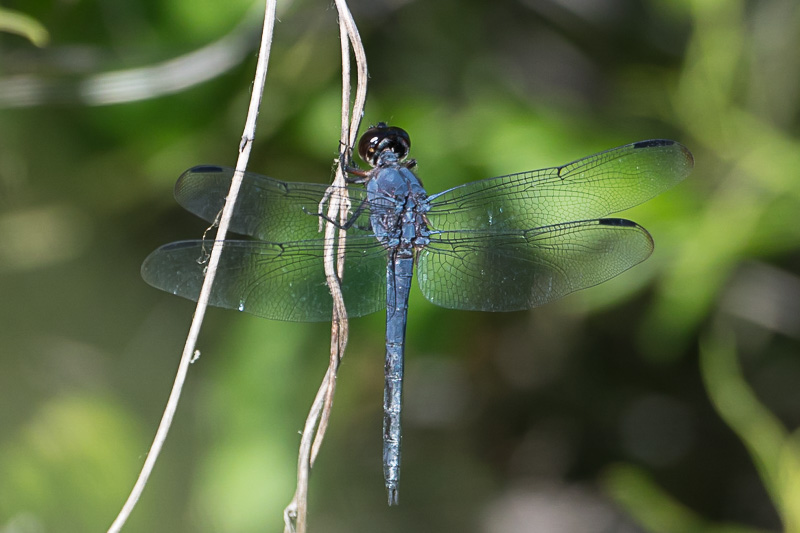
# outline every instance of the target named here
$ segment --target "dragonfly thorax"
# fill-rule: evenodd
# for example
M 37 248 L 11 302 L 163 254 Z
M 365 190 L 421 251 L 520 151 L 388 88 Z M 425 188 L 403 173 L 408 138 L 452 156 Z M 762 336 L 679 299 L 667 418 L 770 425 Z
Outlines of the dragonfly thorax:
M 429 231 L 426 224 L 425 213 L 429 208 L 427 194 L 418 177 L 395 158 L 389 157 L 389 162 L 375 168 L 367 184 L 368 199 L 372 208 L 371 221 L 373 231 L 384 246 L 398 249 L 398 254 L 411 256 L 413 248 L 419 248 L 428 244 Z M 384 162 L 386 158 L 380 157 L 379 161 Z

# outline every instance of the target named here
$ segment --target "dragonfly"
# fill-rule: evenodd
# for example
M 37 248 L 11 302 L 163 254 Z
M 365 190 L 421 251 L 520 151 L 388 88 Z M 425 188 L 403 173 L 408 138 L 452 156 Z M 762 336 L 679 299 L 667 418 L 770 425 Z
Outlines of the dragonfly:
M 693 168 L 693 156 L 687 148 L 672 140 L 649 140 L 632 143 L 558 166 L 474 181 L 429 196 L 414 171 L 417 162 L 409 158 L 410 138 L 406 131 L 382 122 L 368 129 L 359 140 L 358 152 L 370 170 L 348 169 L 350 177 L 344 192 L 351 202 L 348 217 L 337 225 L 346 232 L 343 275 L 340 284 L 348 317 L 358 317 L 386 309 L 386 344 L 383 432 L 383 470 L 389 505 L 397 505 L 401 459 L 401 413 L 405 339 L 408 304 L 414 270 L 423 296 L 432 303 L 450 309 L 499 312 L 530 309 L 611 279 L 649 257 L 655 245 L 649 232 L 633 221 L 607 216 L 637 205 L 680 183 Z M 324 269 L 326 241 L 320 233 L 322 201 L 329 197 L 329 185 L 280 181 L 245 171 L 230 227 L 232 232 L 253 238 L 223 240 L 221 257 L 209 304 L 276 320 L 308 322 L 331 320 L 333 303 Z M 202 239 L 168 243 L 151 253 L 140 268 L 145 281 L 154 287 L 191 300 L 198 299 L 212 242 Z M 235 170 L 209 165 L 190 168 L 178 179 L 173 193 L 180 206 L 214 224 L 223 207 Z

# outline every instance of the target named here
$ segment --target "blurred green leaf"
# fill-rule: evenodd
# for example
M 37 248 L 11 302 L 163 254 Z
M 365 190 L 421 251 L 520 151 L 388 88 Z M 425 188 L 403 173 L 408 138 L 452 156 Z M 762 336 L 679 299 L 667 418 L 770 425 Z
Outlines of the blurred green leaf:
M 119 459 L 136 457 L 139 452 L 138 428 L 132 425 L 130 414 L 107 399 L 84 394 L 67 396 L 57 396 L 37 410 L 27 423 L 13 434 L 4 433 L 0 449 L 0 524 L 12 522 L 23 515 L 41 525 L 42 530 L 62 530 L 62 523 L 88 531 L 97 531 L 109 526 L 113 510 L 125 493 L 109 488 L 119 486 L 119 479 L 135 480 L 134 461 Z
M 48 31 L 41 23 L 34 18 L 23 13 L 3 8 L 0 7 L 0 32 L 4 31 L 10 33 L 14 33 L 22 36 L 26 38 L 33 44 L 39 47 L 46 46 L 50 38 Z
M 732 335 L 718 328 L 701 340 L 700 360 L 702 375 L 710 398 L 719 415 L 736 433 L 747 448 L 766 488 L 781 516 L 786 533 L 800 533 L 800 431 L 791 435 L 780 422 L 758 399 L 742 376 Z
M 758 533 L 764 530 L 731 524 L 715 524 L 703 518 L 669 495 L 655 483 L 645 470 L 631 465 L 617 464 L 606 469 L 603 476 L 603 484 L 606 490 L 646 531 L 654 533 Z

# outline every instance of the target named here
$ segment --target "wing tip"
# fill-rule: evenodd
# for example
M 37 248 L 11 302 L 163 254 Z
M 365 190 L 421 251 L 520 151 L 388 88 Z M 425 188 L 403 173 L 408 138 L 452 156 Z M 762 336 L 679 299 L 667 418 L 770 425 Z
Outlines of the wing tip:
M 644 261 L 651 254 L 654 249 L 655 244 L 652 235 L 642 226 L 631 220 L 619 218 L 604 218 L 596 220 L 599 225 L 627 228 L 632 228 L 638 230 L 646 239 L 649 244 L 650 252 L 640 262 Z
M 207 164 L 202 164 L 191 167 L 182 173 L 176 182 L 174 189 L 177 198 L 177 196 L 185 181 L 190 180 L 194 175 L 203 174 L 216 174 L 225 172 L 225 168 L 220 166 Z
M 685 167 L 690 171 L 694 166 L 694 157 L 690 150 L 685 146 L 677 141 L 666 139 L 652 139 L 633 143 L 633 149 L 642 149 L 662 147 L 669 147 L 674 146 L 681 154 L 685 162 Z

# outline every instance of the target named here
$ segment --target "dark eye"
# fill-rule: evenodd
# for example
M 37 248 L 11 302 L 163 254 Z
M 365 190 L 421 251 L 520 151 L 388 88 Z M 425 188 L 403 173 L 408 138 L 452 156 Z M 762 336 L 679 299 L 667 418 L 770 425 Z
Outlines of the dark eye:
M 379 122 L 378 124 L 369 128 L 362 136 L 359 142 L 358 151 L 361 158 L 372 166 L 376 166 L 378 158 L 383 151 L 390 150 L 398 155 L 398 159 L 403 160 L 408 154 L 410 147 L 410 137 L 406 131 L 398 127 L 392 127 L 383 122 Z

